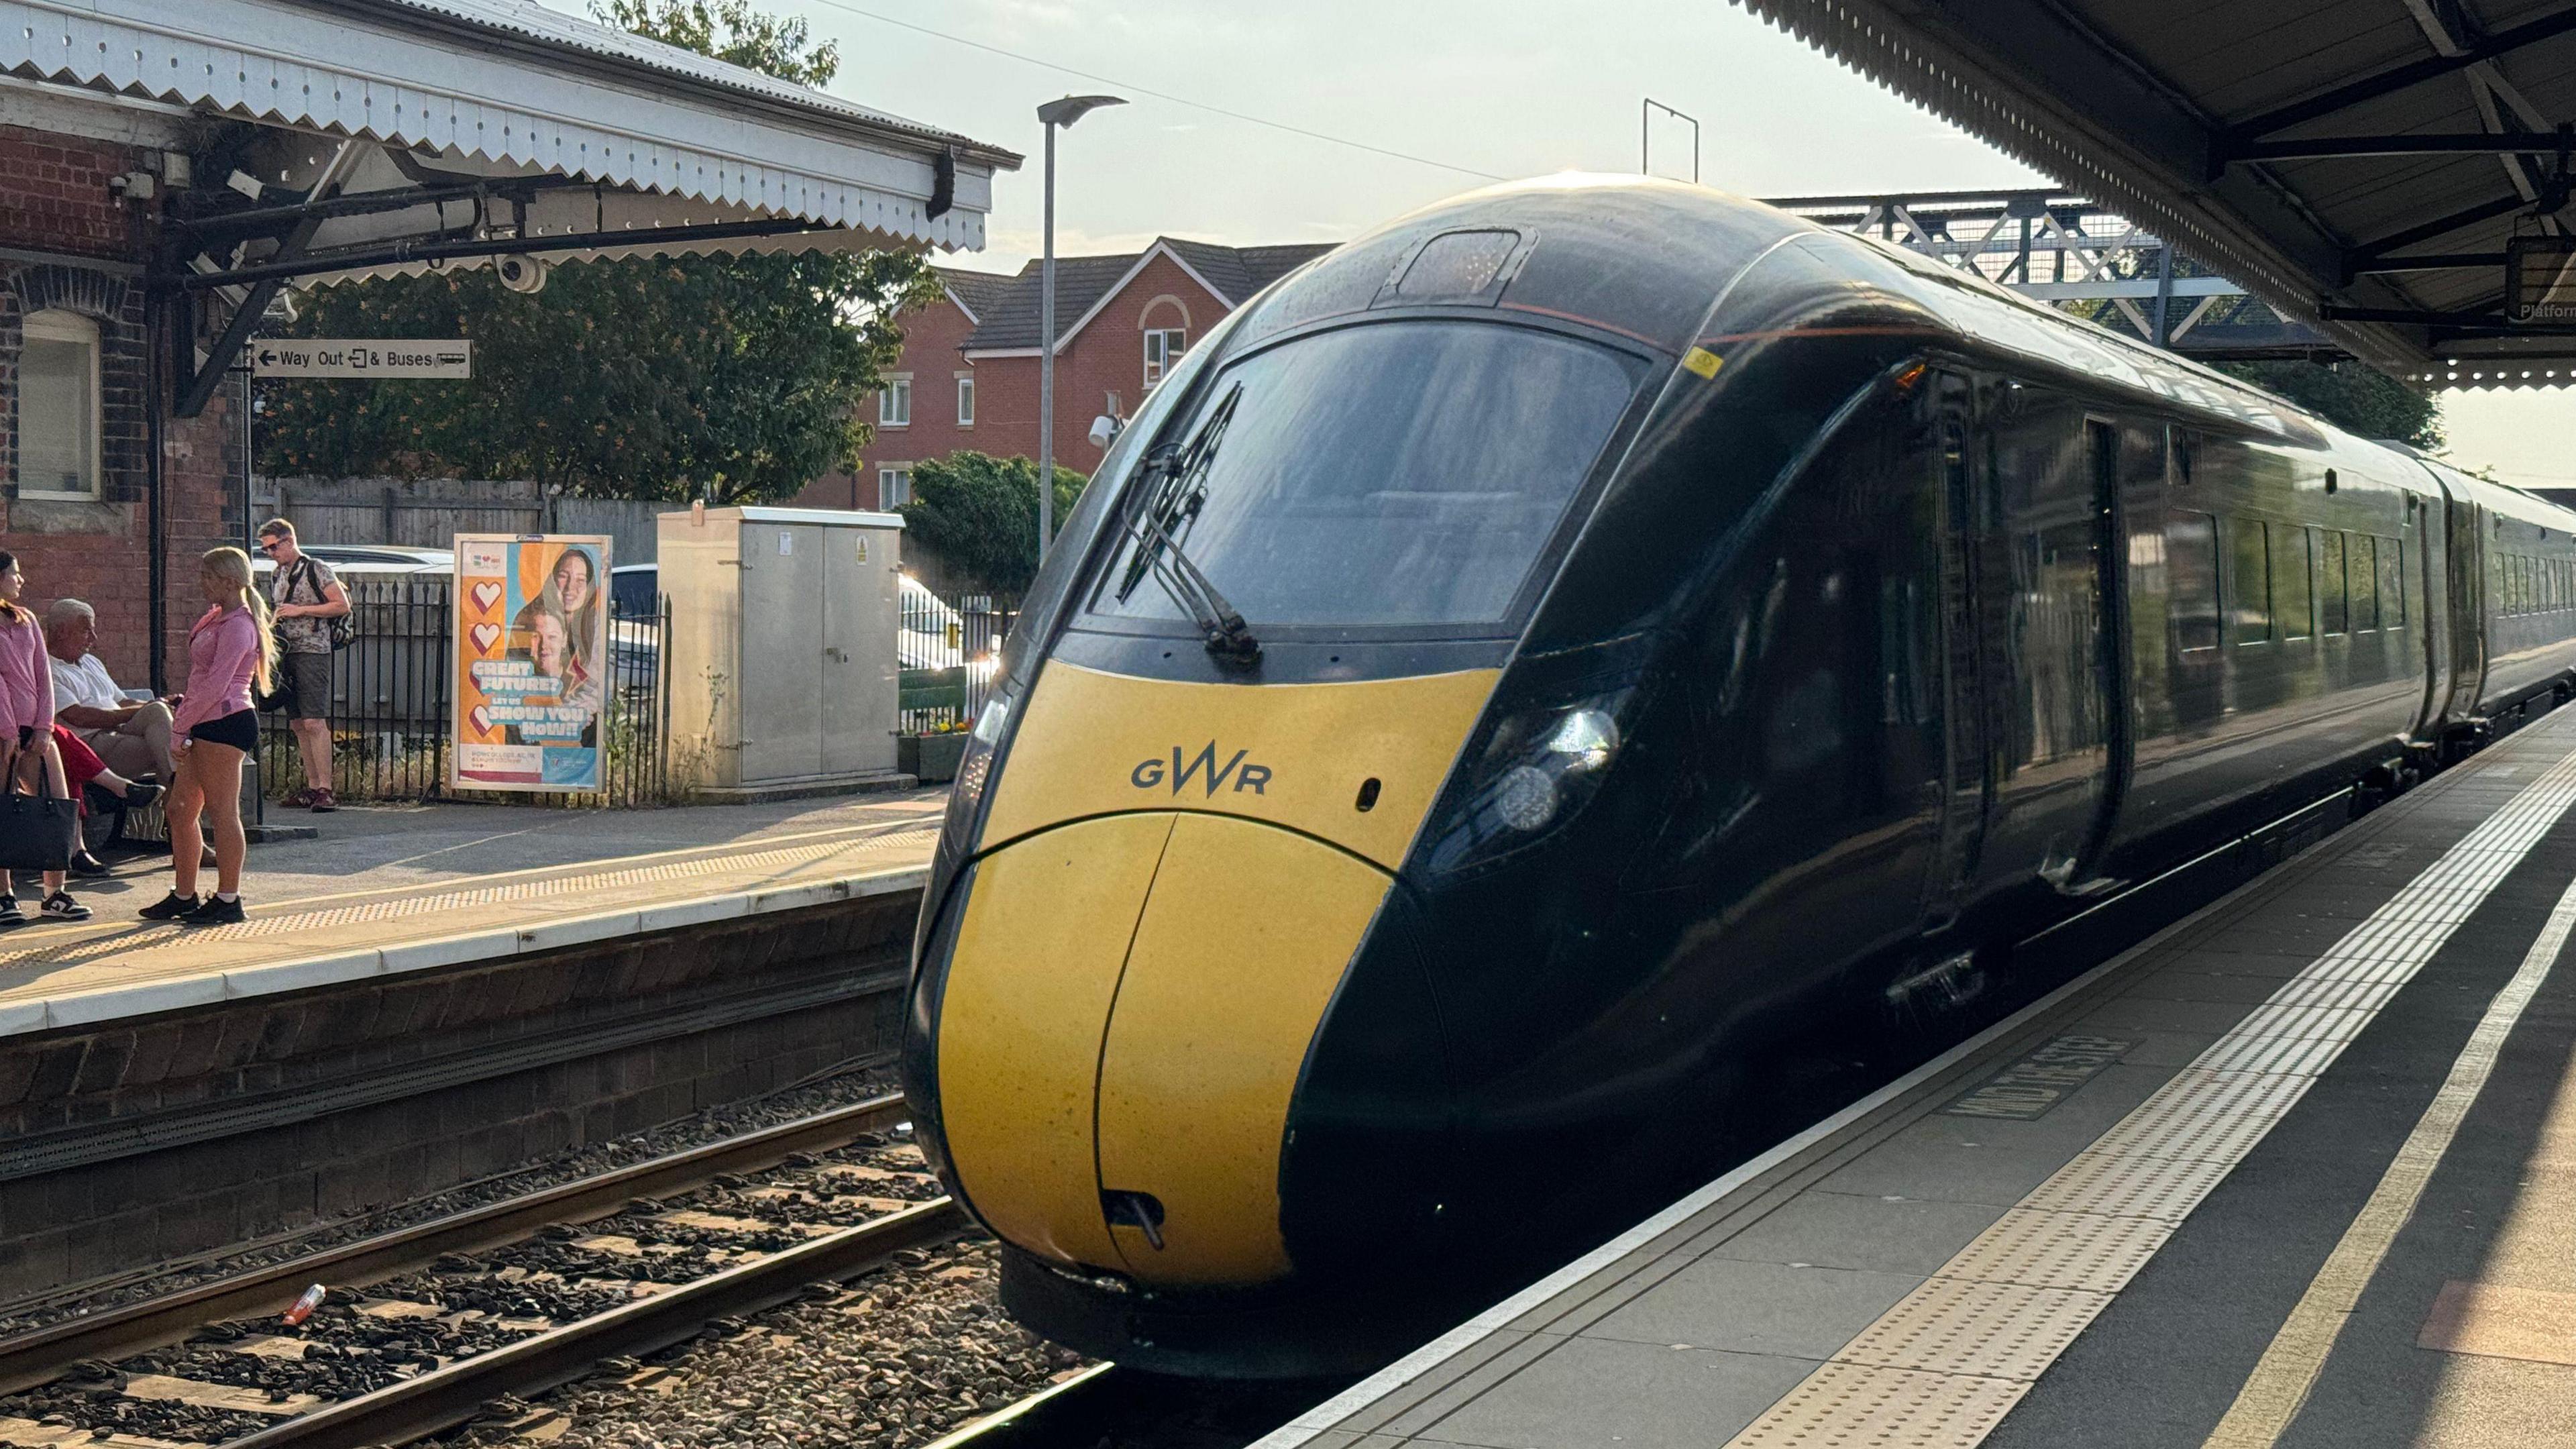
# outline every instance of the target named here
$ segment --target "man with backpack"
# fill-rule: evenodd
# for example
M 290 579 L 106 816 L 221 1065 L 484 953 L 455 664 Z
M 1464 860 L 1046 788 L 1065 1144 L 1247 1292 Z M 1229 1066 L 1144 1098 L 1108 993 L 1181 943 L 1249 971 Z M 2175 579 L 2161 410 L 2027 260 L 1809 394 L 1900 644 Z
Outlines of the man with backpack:
M 286 798 L 285 805 L 325 812 L 337 809 L 333 789 L 333 743 L 329 715 L 335 633 L 348 629 L 349 598 L 329 565 L 298 550 L 294 525 L 280 517 L 259 526 L 258 548 L 274 565 L 267 585 L 273 609 L 273 633 L 279 653 L 278 688 L 297 745 L 307 785 Z

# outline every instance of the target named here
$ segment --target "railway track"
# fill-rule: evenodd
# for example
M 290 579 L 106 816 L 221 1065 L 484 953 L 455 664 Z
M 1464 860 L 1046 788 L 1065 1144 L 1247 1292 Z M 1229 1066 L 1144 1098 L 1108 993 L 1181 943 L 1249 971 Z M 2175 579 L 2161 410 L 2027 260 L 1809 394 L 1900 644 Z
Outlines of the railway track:
M 897 1129 L 906 1112 L 899 1098 L 882 1097 L 469 1210 L 0 1341 L 0 1444 L 235 1444 L 243 1449 L 401 1443 L 697 1335 L 706 1329 L 943 1244 L 968 1225 Z M 279 1320 L 310 1283 L 327 1285 L 324 1306 L 297 1326 Z

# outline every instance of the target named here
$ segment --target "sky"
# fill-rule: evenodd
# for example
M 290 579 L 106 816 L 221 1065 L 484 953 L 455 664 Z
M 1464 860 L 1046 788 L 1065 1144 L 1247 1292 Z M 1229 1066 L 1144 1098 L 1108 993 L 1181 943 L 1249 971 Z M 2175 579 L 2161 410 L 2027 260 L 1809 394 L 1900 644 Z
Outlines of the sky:
M 2048 179 L 1720 0 L 1288 0 L 753 0 L 779 13 L 800 15 L 842 54 L 836 95 L 1027 155 L 1022 171 L 997 175 L 986 250 L 952 263 L 1009 272 L 1039 251 L 1042 208 L 1038 104 L 1063 94 L 1109 92 L 1130 99 L 1059 134 L 1058 255 L 1136 250 L 1159 234 L 1238 245 L 1347 239 L 1409 209 L 1501 177 L 1639 168 L 1641 103 L 1647 96 L 1699 119 L 1699 179 L 1738 194 L 1765 197 L 2046 184 Z M 2453 460 L 2536 486 L 2576 486 L 2576 390 L 2446 392 L 2443 399 Z M 1662 118 L 1652 128 L 1652 169 L 1688 179 L 1693 161 L 1691 126 Z M 583 0 L 545 0 L 580 14 Z

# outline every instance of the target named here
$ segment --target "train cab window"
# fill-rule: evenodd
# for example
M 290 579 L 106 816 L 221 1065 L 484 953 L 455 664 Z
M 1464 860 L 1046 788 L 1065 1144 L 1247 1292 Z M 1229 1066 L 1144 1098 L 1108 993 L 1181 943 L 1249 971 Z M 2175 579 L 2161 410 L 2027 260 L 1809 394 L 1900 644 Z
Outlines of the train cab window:
M 2316 592 L 2321 634 L 2329 636 L 2344 635 L 2348 630 L 2345 535 L 2339 531 L 2310 529 L 2315 538 L 2318 563 Z
M 1172 537 L 1257 632 L 1271 627 L 1488 629 L 1503 622 L 1636 388 L 1633 365 L 1605 348 L 1552 334 L 1495 324 L 1408 320 L 1347 327 L 1259 350 L 1225 368 L 1170 432 L 1199 463 L 1165 481 L 1157 501 Z M 1185 604 L 1148 578 L 1158 561 L 1140 529 L 1104 570 L 1091 615 L 1133 622 L 1178 623 L 1190 618 Z M 1536 427 L 1497 427 L 1496 419 L 1544 420 Z
M 2381 626 L 2374 539 L 2367 535 L 2350 535 L 2348 539 L 2351 628 L 2354 633 L 2372 632 Z
M 2227 570 L 2224 600 L 2230 641 L 2239 645 L 2267 642 L 2272 636 L 2272 589 L 2268 525 L 2261 520 L 2227 519 Z
M 2173 623 L 2178 651 L 2187 652 L 2216 649 L 2220 638 L 2217 531 L 2215 518 L 2205 513 L 2177 510 L 2168 513 L 2165 531 L 2165 549 L 2170 592 L 2168 610 Z
M 2303 527 L 2285 526 L 2272 529 L 2273 552 L 2272 569 L 2274 612 L 2280 635 L 2285 641 L 2311 638 L 2315 631 L 2311 583 L 2312 563 L 2310 544 L 2311 530 Z
M 2386 538 L 2374 540 L 2378 567 L 2378 591 L 2383 626 L 2391 628 L 2402 626 L 2407 618 L 2404 582 L 2404 546 L 2402 540 Z

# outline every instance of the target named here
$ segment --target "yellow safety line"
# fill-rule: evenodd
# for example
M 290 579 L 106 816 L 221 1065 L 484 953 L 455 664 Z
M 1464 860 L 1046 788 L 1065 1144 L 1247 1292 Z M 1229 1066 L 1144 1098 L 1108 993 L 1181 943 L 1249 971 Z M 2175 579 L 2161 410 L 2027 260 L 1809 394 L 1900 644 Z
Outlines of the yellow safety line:
M 2497 994 L 2446 1079 L 2365 1203 L 2268 1347 L 2218 1426 L 2205 1441 L 2204 1449 L 2271 1449 L 2299 1415 L 2347 1322 L 2492 1073 L 2510 1032 L 2551 970 L 2576 923 L 2576 883 L 2570 883 L 2514 977 Z

